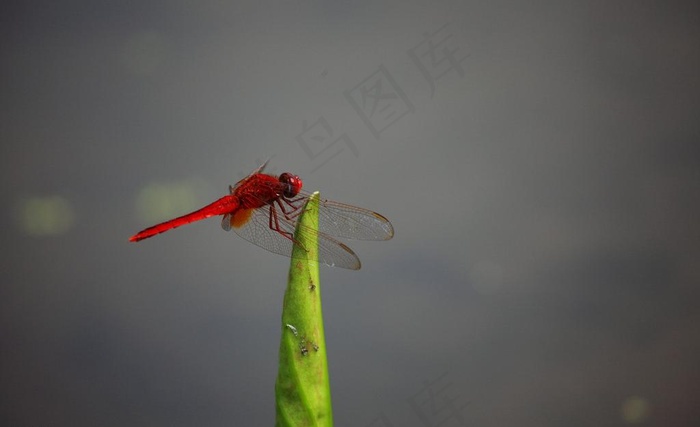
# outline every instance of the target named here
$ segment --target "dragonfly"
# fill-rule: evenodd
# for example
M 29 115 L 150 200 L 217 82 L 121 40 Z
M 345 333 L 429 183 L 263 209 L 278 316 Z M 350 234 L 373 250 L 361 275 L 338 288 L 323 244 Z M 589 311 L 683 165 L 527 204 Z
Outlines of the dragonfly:
M 130 242 L 137 242 L 178 227 L 214 216 L 223 216 L 221 226 L 226 231 L 234 230 L 239 236 L 268 251 L 290 257 L 295 243 L 294 233 L 300 215 L 311 194 L 302 191 L 303 183 L 299 176 L 286 172 L 278 176 L 264 173 L 267 161 L 229 189 L 229 194 L 198 210 L 147 228 L 130 237 Z M 313 235 L 318 239 L 318 261 L 327 265 L 356 270 L 361 268 L 361 262 L 353 250 L 335 238 L 379 241 L 392 239 L 394 232 L 393 227 L 387 218 L 373 211 L 329 200 L 320 200 L 318 230 L 300 226 L 298 233 Z

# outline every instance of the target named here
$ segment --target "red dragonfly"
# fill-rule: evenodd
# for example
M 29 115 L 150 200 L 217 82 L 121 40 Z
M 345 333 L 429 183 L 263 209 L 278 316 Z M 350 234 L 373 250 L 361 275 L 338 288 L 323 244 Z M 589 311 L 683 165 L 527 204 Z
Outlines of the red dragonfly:
M 196 211 L 142 230 L 128 240 L 134 242 L 139 241 L 192 222 L 218 215 L 223 215 L 222 228 L 227 231 L 234 230 L 243 238 L 271 252 L 291 257 L 294 242 L 293 235 L 297 221 L 310 194 L 301 191 L 303 181 L 297 176 L 286 172 L 276 176 L 262 173 L 267 161 L 248 176 L 229 188 L 229 194 Z M 319 200 L 319 231 L 306 228 L 300 229 L 299 233 L 313 233 L 317 235 L 319 244 L 319 262 L 332 266 L 358 270 L 362 266 L 359 259 L 352 249 L 330 236 L 363 240 L 387 240 L 392 238 L 394 232 L 391 223 L 382 215 L 365 209 L 327 200 Z

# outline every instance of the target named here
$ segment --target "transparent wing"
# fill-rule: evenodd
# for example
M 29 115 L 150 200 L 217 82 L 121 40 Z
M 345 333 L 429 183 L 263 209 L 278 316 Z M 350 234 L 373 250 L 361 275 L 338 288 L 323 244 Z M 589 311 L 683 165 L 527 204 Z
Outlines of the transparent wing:
M 281 233 L 270 227 L 271 205 L 259 208 L 239 211 L 235 216 L 225 215 L 222 221 L 222 228 L 228 231 L 232 229 L 240 236 L 254 244 L 271 252 L 290 257 L 292 253 L 293 241 L 282 233 L 292 236 L 296 226 L 296 218 L 286 219 L 282 213 L 277 210 L 277 217 Z M 322 232 L 318 232 L 308 228 L 301 228 L 300 233 L 312 233 L 316 235 L 319 243 L 318 254 L 319 262 L 327 265 L 356 270 L 362 266 L 356 254 L 347 246 Z
M 393 226 L 385 217 L 375 212 L 365 209 L 341 203 L 328 200 L 321 200 L 319 204 L 319 230 L 324 233 L 339 237 L 360 240 L 388 240 L 392 238 L 394 234 Z
M 259 173 L 262 173 L 269 162 L 271 158 L 268 158 L 265 162 L 244 178 L 240 180 L 235 184 L 233 186 L 229 185 L 229 190 L 230 194 L 234 194 L 235 189 L 239 187 L 240 185 L 246 181 L 252 176 Z
M 393 226 L 384 216 L 372 211 L 354 206 L 329 200 L 319 200 L 319 231 L 334 236 L 359 240 L 390 240 L 394 234 Z M 301 191 L 293 200 L 284 201 L 294 210 L 302 207 L 312 194 Z M 229 188 L 231 195 L 243 183 L 255 174 L 262 173 L 269 161 L 268 159 L 248 176 Z

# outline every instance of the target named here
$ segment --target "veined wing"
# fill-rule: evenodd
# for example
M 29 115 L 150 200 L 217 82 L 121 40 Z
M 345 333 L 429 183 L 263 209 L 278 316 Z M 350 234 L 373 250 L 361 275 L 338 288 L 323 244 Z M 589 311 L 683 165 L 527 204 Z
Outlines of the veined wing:
M 244 178 L 240 180 L 235 184 L 233 186 L 229 185 L 229 192 L 230 194 L 234 194 L 235 189 L 237 188 L 243 183 L 249 179 L 254 175 L 259 174 L 257 173 L 262 173 L 265 168 L 271 159 L 269 157 L 265 162 Z
M 373 211 L 342 203 L 329 200 L 319 200 L 319 230 L 324 233 L 339 237 L 360 240 L 388 240 L 392 238 L 394 234 L 393 226 L 387 218 Z
M 290 257 L 292 256 L 293 241 L 270 227 L 271 209 L 276 209 L 268 205 L 255 209 L 240 210 L 233 216 L 229 214 L 225 215 L 222 221 L 222 228 L 228 231 L 232 229 L 241 237 L 271 252 Z M 313 233 L 318 239 L 318 261 L 327 265 L 356 270 L 362 266 L 356 254 L 349 247 L 326 234 L 304 227 L 299 230 L 300 234 Z M 281 212 L 277 211 L 277 218 L 280 230 L 292 236 L 296 226 L 296 217 L 291 220 L 285 218 Z

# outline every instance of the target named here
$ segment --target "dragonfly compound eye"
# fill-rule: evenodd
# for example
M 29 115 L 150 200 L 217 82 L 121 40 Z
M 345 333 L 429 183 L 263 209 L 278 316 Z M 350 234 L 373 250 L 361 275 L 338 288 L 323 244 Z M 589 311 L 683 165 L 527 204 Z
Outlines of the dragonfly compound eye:
M 279 181 L 287 185 L 287 187 L 284 192 L 284 196 L 288 198 L 295 197 L 300 191 L 302 187 L 302 182 L 299 177 L 286 172 L 279 176 Z

